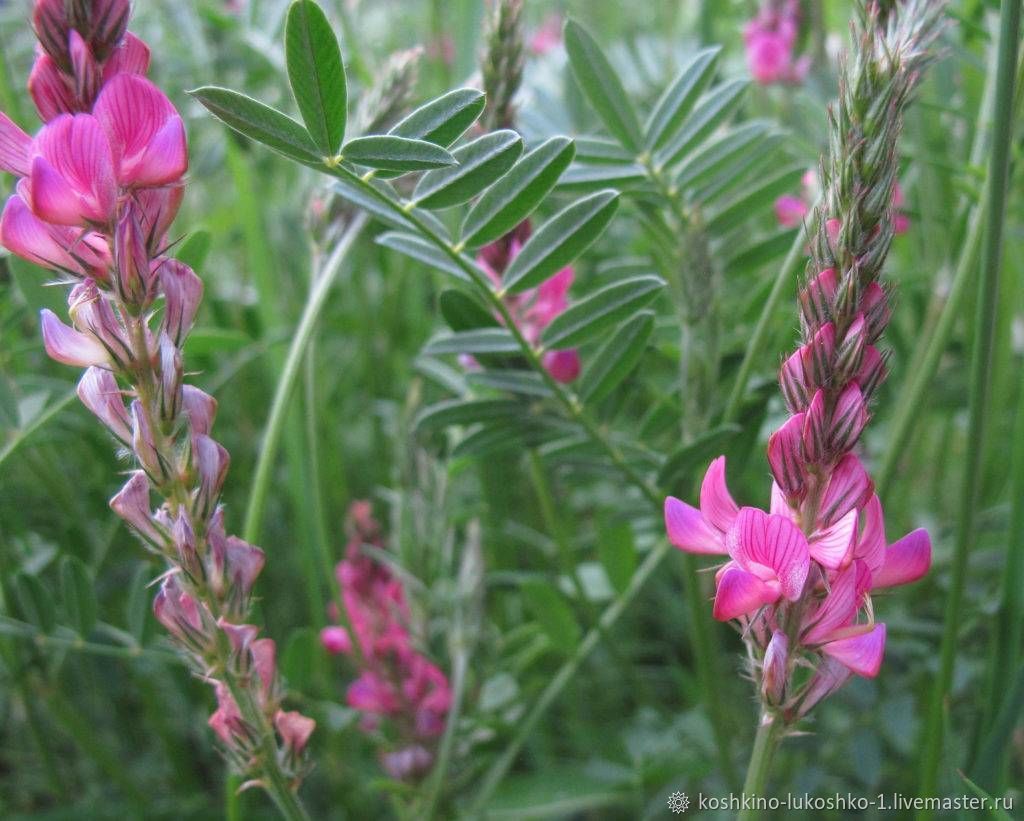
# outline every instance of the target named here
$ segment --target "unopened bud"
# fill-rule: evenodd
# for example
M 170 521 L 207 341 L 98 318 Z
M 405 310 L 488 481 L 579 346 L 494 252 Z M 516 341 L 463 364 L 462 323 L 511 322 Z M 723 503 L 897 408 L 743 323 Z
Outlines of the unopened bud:
M 788 639 L 785 633 L 777 630 L 773 634 L 765 652 L 762 664 L 762 673 L 761 688 L 763 697 L 768 704 L 775 706 L 781 704 L 785 698 L 785 693 L 787 684 L 788 660 Z
M 769 462 L 776 481 L 782 491 L 790 498 L 801 498 L 806 489 L 806 477 L 801 443 L 802 433 L 806 415 L 802 412 L 792 416 L 785 424 L 769 437 L 767 452 Z

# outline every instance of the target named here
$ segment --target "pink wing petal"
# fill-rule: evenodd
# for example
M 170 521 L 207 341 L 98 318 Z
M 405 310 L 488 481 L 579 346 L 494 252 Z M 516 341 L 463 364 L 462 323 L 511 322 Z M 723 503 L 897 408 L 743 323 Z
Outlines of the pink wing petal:
M 782 593 L 788 600 L 795 601 L 801 595 L 810 567 L 810 556 L 806 537 L 790 519 L 784 516 L 770 515 L 756 508 L 746 507 L 740 509 L 734 528 L 727 534 L 726 543 L 731 557 L 742 567 L 758 564 L 771 569 L 779 580 Z
M 81 274 L 82 269 L 67 251 L 59 236 L 59 229 L 44 222 L 35 216 L 20 196 L 16 195 L 8 199 L 0 220 L 0 244 L 15 254 L 29 261 L 49 268 L 62 269 Z
M 728 489 L 725 477 L 726 459 L 723 455 L 712 461 L 704 477 L 700 492 L 700 508 L 705 520 L 724 533 L 731 529 L 736 519 L 739 509 Z
M 811 557 L 830 570 L 836 570 L 846 565 L 852 558 L 853 549 L 856 540 L 858 521 L 858 514 L 856 510 L 851 510 L 841 519 L 837 523 L 826 529 L 818 532 L 809 543 L 809 549 Z
M 56 361 L 73 366 L 84 367 L 109 364 L 109 355 L 105 348 L 94 338 L 75 330 L 61 321 L 52 311 L 44 308 L 41 312 L 41 329 L 47 354 Z
M 838 629 L 846 627 L 852 623 L 860 606 L 863 592 L 863 581 L 858 585 L 859 572 L 855 566 L 851 566 L 834 578 L 828 593 L 815 610 L 806 617 L 802 628 L 804 632 L 802 639 L 805 644 L 813 645 L 827 641 Z
M 918 529 L 908 534 L 890 546 L 884 553 L 884 562 L 879 570 L 873 574 L 872 589 L 897 586 L 910 583 L 919 579 L 928 572 L 931 562 L 931 544 L 929 535 L 925 529 Z
M 687 552 L 701 554 L 724 554 L 726 550 L 722 536 L 706 522 L 700 511 L 674 497 L 668 497 L 665 501 L 664 512 L 665 522 L 669 540 L 673 545 Z
M 0 112 L 0 170 L 19 176 L 27 176 L 30 169 L 29 154 L 32 141 L 31 137 L 2 112 Z
M 864 677 L 873 678 L 878 674 L 883 659 L 886 636 L 885 624 L 879 623 L 867 632 L 863 632 L 837 639 L 822 646 L 822 652 L 838 661 L 856 674 Z
M 848 452 L 835 467 L 824 496 L 819 514 L 819 519 L 825 527 L 836 522 L 854 508 L 859 509 L 865 505 L 873 493 L 873 484 L 864 467 L 856 455 Z
M 764 605 L 772 603 L 780 597 L 777 585 L 770 584 L 737 566 L 733 566 L 726 569 L 719 579 L 713 610 L 714 618 L 721 621 L 727 621 L 743 615 L 752 613 Z

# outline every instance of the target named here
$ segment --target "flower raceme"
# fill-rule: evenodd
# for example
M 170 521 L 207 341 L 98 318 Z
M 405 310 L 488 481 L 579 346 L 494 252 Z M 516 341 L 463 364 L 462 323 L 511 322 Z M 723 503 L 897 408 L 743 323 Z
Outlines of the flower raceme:
M 252 589 L 265 561 L 263 550 L 226 533 L 220 495 L 230 460 L 227 451 L 211 437 L 217 401 L 185 380 L 182 346 L 195 318 L 203 293 L 202 281 L 187 265 L 166 255 L 166 235 L 181 203 L 188 157 L 184 122 L 168 98 L 146 76 L 150 49 L 126 30 L 130 10 L 128 0 L 37 0 L 32 17 L 41 46 L 28 86 L 45 125 L 33 138 L 0 113 L 0 169 L 19 178 L 0 218 L 0 243 L 14 254 L 63 274 L 72 285 L 68 301 L 71 326 L 46 309 L 41 314 L 42 337 L 49 356 L 62 363 L 86 369 L 77 389 L 81 401 L 134 456 L 137 467 L 109 505 L 167 565 L 152 608 L 198 676 L 212 685 L 218 706 L 208 721 L 237 770 L 271 791 L 279 804 L 295 801 L 284 792 L 297 786 L 304 771 L 303 752 L 315 725 L 311 719 L 282 709 L 283 688 L 276 673 L 276 645 L 249 623 Z M 154 511 L 151 498 L 154 492 L 162 500 Z
M 361 729 L 382 738 L 381 765 L 395 779 L 413 781 L 428 773 L 433 763 L 437 739 L 443 734 L 451 701 L 451 691 L 445 673 L 416 649 L 409 631 L 410 614 L 402 582 L 383 564 L 362 553 L 364 543 L 383 548 L 379 526 L 371 515 L 368 501 L 352 504 L 349 516 L 351 535 L 344 558 L 335 568 L 349 632 L 344 626 L 330 626 L 321 631 L 321 641 L 328 653 L 349 655 L 361 672 L 347 690 L 348 705 L 362 713 Z M 333 616 L 341 616 L 333 606 Z
M 505 301 L 514 320 L 528 342 L 535 346 L 539 344 L 542 331 L 568 307 L 568 293 L 574 281 L 574 269 L 568 265 L 537 287 L 520 294 L 506 296 Z M 524 221 L 505 236 L 481 249 L 476 260 L 495 284 L 500 286 L 503 273 L 530 236 L 531 228 L 529 221 Z M 577 349 L 546 351 L 543 356 L 543 365 L 555 380 L 565 383 L 573 382 L 579 375 L 582 367 Z M 464 363 L 472 367 L 476 362 L 466 357 Z
M 799 195 L 784 194 L 775 199 L 774 210 L 777 223 L 782 228 L 793 228 L 801 226 L 810 213 L 811 206 L 816 198 L 820 189 L 817 173 L 814 169 L 808 169 L 803 176 Z M 892 228 L 895 235 L 905 234 L 910 229 L 910 218 L 901 210 L 905 201 L 904 193 L 898 181 L 894 183 L 892 194 Z

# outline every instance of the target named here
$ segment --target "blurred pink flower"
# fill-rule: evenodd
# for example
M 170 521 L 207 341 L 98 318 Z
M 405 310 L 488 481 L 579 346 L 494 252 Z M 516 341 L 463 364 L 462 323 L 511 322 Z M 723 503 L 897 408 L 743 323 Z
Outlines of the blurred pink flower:
M 763 85 L 778 83 L 798 84 L 804 80 L 810 67 L 810 56 L 793 57 L 800 21 L 799 0 L 766 0 L 756 16 L 746 24 L 743 34 L 746 50 L 748 68 L 756 81 Z

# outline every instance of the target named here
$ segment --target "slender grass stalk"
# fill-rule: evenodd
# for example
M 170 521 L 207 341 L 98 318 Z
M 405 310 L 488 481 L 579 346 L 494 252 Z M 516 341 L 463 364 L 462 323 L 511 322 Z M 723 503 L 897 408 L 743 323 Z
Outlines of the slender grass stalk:
M 354 218 L 340 238 L 311 289 L 282 370 L 273 399 L 250 492 L 244 527 L 244 538 L 248 539 L 259 533 L 270 487 L 271 473 L 287 414 L 289 402 L 299 376 L 305 352 L 331 289 L 343 263 L 366 222 L 366 217 L 361 214 Z
M 468 649 L 464 646 L 460 646 L 453 655 L 452 676 L 452 697 L 451 706 L 446 719 L 445 731 L 438 749 L 437 759 L 427 785 L 427 797 L 421 817 L 426 821 L 430 821 L 435 816 L 436 806 L 441 794 L 454 749 L 457 727 L 464 705 L 468 663 Z
M 996 312 L 999 294 L 1003 226 L 1006 208 L 1014 94 L 1014 80 L 1019 42 L 1021 0 L 1003 0 L 1001 7 L 996 88 L 996 114 L 988 177 L 987 217 L 983 244 L 969 394 L 969 419 L 961 506 L 957 525 L 950 591 L 948 595 L 940 653 L 939 673 L 934 683 L 925 726 L 919 795 L 933 795 L 938 781 L 948 694 L 952 679 L 966 583 L 968 557 L 975 540 L 975 516 L 982 502 L 982 476 L 985 435 L 989 401 Z M 926 810 L 918 813 L 919 818 L 929 818 L 933 814 Z
M 763 796 L 771 763 L 781 737 L 781 724 L 777 717 L 765 711 L 761 716 L 756 734 L 746 777 L 743 788 L 743 797 L 757 798 Z M 753 821 L 762 814 L 756 809 L 742 809 L 737 816 L 738 821 Z
M 771 323 L 787 285 L 794 284 L 804 258 L 808 239 L 804 230 L 798 229 L 791 246 L 777 274 L 746 348 L 745 353 L 724 410 L 722 418 L 723 423 L 733 422 L 737 418 L 754 365 L 761 359 L 766 344 Z M 811 207 L 811 212 L 818 206 L 816 201 Z

